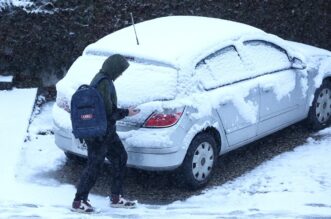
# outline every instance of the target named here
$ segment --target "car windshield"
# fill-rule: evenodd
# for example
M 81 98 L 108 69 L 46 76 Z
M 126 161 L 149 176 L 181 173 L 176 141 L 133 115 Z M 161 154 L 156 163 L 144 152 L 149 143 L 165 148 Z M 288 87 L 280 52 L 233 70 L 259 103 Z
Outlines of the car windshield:
M 117 92 L 118 99 L 120 105 L 125 106 L 137 105 L 151 101 L 160 100 L 169 100 L 174 98 L 176 94 L 177 80 L 177 70 L 169 66 L 164 65 L 160 65 L 156 63 L 150 62 L 140 62 L 130 61 L 130 66 L 119 78 L 115 80 L 115 84 Z

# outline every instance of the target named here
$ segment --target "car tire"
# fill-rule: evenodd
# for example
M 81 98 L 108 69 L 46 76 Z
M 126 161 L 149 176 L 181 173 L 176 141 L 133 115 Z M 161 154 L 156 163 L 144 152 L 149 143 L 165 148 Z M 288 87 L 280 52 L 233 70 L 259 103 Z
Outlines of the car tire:
M 308 122 L 310 126 L 313 130 L 319 130 L 324 128 L 330 125 L 331 121 L 331 82 L 327 81 L 324 81 L 321 86 L 317 89 L 316 90 L 313 102 L 311 107 L 310 108 L 308 116 Z
M 82 163 L 87 162 L 85 161 L 87 160 L 82 157 L 72 153 L 68 152 L 64 152 L 65 155 L 68 161 L 76 162 L 78 163 Z
M 179 183 L 187 188 L 192 189 L 197 189 L 202 187 L 206 185 L 211 178 L 213 174 L 215 168 L 215 164 L 217 159 L 217 146 L 216 142 L 214 138 L 211 134 L 207 133 L 200 133 L 193 139 L 188 149 L 187 153 L 181 166 L 179 170 Z

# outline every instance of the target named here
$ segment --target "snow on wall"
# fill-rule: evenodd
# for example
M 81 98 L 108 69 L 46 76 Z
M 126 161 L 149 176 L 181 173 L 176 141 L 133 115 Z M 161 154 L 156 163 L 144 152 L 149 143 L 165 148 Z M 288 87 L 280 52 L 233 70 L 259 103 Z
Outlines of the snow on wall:
M 31 1 L 27 0 L 0 0 L 0 10 L 8 6 L 20 7 L 31 6 L 33 3 Z
M 4 8 L 9 7 L 24 7 L 22 8 L 28 7 L 33 5 L 34 3 L 28 0 L 0 0 L 0 13 Z
M 4 76 L 0 75 L 0 82 L 10 82 L 10 84 L 13 80 L 13 76 Z
M 10 91 L 0 91 L 0 99 L 1 103 L 6 105 L 6 107 L 1 107 L 0 112 L 0 119 L 2 128 L 0 131 L 0 137 L 1 141 L 0 148 L 0 169 L 3 189 L 7 187 L 15 178 L 15 171 L 16 165 L 19 159 L 19 156 L 24 139 L 24 135 L 25 137 L 29 123 L 29 119 L 32 111 L 36 96 L 37 89 L 14 89 Z M 20 101 L 16 101 L 18 97 L 21 97 Z
M 26 12 L 29 13 L 42 13 L 53 14 L 55 10 L 56 12 L 58 9 L 47 10 L 42 7 L 52 2 L 51 0 L 47 0 L 39 1 L 37 4 L 36 1 L 22 0 L 0 0 L 0 12 L 5 9 L 8 8 L 10 8 L 9 9 L 14 7 L 21 8 Z

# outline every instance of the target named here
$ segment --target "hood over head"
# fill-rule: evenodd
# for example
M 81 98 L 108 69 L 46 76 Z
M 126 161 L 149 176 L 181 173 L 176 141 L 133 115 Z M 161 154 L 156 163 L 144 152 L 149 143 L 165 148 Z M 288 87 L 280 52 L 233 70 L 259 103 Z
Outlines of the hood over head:
M 110 79 L 114 81 L 117 78 L 129 67 L 129 63 L 128 62 L 123 56 L 118 54 L 114 54 L 106 59 L 104 62 L 100 71 L 107 75 Z

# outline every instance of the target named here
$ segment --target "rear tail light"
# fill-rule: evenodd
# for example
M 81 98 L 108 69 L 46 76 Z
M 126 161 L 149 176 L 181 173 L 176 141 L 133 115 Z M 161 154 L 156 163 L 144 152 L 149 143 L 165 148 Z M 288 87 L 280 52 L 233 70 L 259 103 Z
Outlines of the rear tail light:
M 56 100 L 57 106 L 63 109 L 69 113 L 70 113 L 71 110 L 70 109 L 69 102 L 67 98 L 61 97 L 60 99 L 59 96 Z
M 168 109 L 163 112 L 155 112 L 145 121 L 144 126 L 144 127 L 153 128 L 160 128 L 169 127 L 174 125 L 178 122 L 181 117 L 183 113 L 183 109 L 185 108 L 182 108 L 178 109 Z

